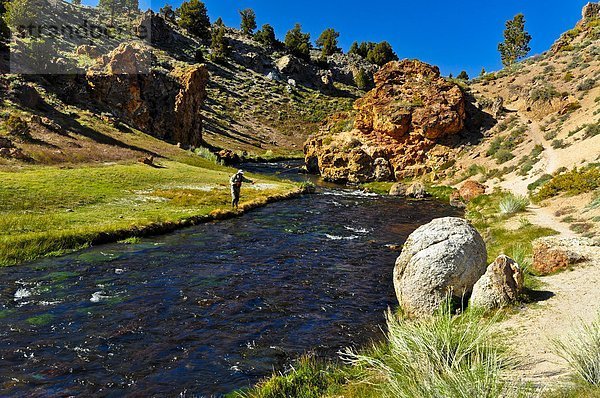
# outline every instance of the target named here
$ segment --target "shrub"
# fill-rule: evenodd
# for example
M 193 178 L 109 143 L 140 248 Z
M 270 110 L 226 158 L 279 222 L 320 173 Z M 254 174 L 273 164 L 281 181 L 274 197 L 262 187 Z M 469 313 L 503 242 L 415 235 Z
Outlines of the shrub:
M 593 323 L 581 325 L 578 330 L 571 334 L 568 338 L 561 340 L 555 340 L 554 344 L 557 354 L 567 361 L 567 362 L 581 380 L 593 386 L 600 386 L 600 314 Z
M 565 82 L 569 82 L 573 80 L 574 76 L 572 72 L 568 71 L 569 72 L 566 72 L 563 78 L 563 79 Z
M 566 147 L 564 140 L 560 139 L 554 139 L 551 144 L 554 149 L 560 149 Z
M 555 176 L 542 187 L 536 196 L 536 199 L 541 200 L 553 197 L 561 193 L 565 193 L 569 195 L 577 195 L 582 193 L 591 192 L 600 187 L 600 167 L 593 165 L 586 168 L 580 169 L 575 168 L 571 171 L 560 174 Z
M 596 123 L 594 124 L 588 125 L 585 131 L 584 135 L 584 139 L 594 137 L 599 134 L 600 134 L 600 123 Z
M 26 138 L 30 136 L 29 135 L 30 129 L 26 121 L 25 121 L 19 116 L 14 114 L 10 114 L 6 121 L 6 127 L 9 134 L 15 136 L 22 138 Z
M 229 53 L 229 47 L 227 38 L 225 36 L 225 26 L 219 26 L 214 28 L 212 32 L 211 49 L 211 59 L 215 62 L 224 62 Z
M 360 68 L 354 77 L 354 80 L 357 87 L 363 90 L 367 90 L 367 89 L 371 88 L 373 83 L 366 72 L 363 68 Z
M 469 76 L 465 70 L 461 71 L 457 77 L 457 79 L 462 80 L 468 81 L 469 80 Z
M 595 79 L 588 79 L 590 78 L 586 79 L 581 83 L 577 86 L 577 90 L 580 91 L 588 91 L 594 88 L 596 81 L 595 83 Z
M 524 196 L 511 194 L 508 194 L 502 198 L 499 204 L 499 209 L 501 214 L 507 215 L 511 215 L 520 212 L 524 211 L 529 204 L 529 200 Z
M 220 164 L 220 162 L 217 155 L 212 152 L 207 148 L 203 147 L 199 147 L 194 150 L 194 153 L 199 156 L 211 162 L 216 164 Z
M 496 160 L 497 164 L 502 164 L 513 159 L 515 157 L 513 153 L 509 150 L 505 149 L 501 149 L 493 156 Z
M 544 101 L 549 102 L 554 98 L 560 95 L 556 89 L 549 84 L 536 87 L 530 91 L 529 99 L 532 103 Z
M 544 139 L 549 141 L 554 139 L 558 135 L 558 131 L 550 131 L 545 134 L 544 135 Z
M 554 177 L 553 176 L 549 174 L 545 174 L 532 183 L 528 185 L 527 189 L 530 191 L 534 191 L 541 186 L 552 179 Z

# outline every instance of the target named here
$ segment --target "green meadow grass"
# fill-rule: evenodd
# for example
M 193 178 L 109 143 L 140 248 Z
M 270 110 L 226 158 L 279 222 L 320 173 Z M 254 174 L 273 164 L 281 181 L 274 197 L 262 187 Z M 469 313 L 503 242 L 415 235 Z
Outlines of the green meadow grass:
M 32 167 L 17 171 L 0 171 L 0 265 L 13 265 L 46 255 L 59 254 L 86 246 L 102 235 L 110 241 L 110 235 L 130 230 L 134 236 L 136 230 L 156 224 L 172 222 L 228 210 L 230 201 L 229 178 L 233 171 L 200 158 L 186 159 L 186 163 L 168 160 L 160 162 L 160 166 L 156 168 L 138 163 L 93 166 L 87 165 L 70 168 L 64 167 Z M 270 184 L 257 190 L 248 184 L 242 189 L 242 208 L 249 203 L 264 201 L 269 197 L 293 191 L 297 187 L 291 183 L 274 181 L 268 178 L 251 176 L 256 182 Z

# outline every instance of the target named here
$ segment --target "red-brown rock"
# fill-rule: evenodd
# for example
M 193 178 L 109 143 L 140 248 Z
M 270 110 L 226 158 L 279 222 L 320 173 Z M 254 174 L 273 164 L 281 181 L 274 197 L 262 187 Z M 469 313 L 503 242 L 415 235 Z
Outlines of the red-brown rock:
M 460 187 L 459 192 L 460 196 L 466 201 L 470 201 L 475 198 L 479 196 L 484 194 L 486 190 L 486 186 L 482 184 L 472 180 L 468 180 Z

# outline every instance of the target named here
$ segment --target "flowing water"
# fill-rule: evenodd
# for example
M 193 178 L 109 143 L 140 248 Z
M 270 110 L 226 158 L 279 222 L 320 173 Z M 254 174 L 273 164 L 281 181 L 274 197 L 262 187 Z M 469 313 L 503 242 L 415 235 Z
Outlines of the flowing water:
M 384 309 L 395 304 L 392 281 L 393 264 L 398 254 L 388 246 L 401 244 L 412 230 L 436 217 L 456 215 L 458 211 L 433 201 L 413 202 L 398 198 L 376 196 L 332 186 L 319 188 L 319 193 L 270 205 L 235 219 L 197 226 L 159 237 L 144 239 L 141 244 L 100 246 L 65 256 L 0 270 L 0 396 L 48 397 L 76 395 L 91 396 L 218 396 L 253 383 L 276 370 L 282 370 L 305 351 L 332 358 L 344 347 L 368 344 L 369 340 L 381 338 Z M 262 166 L 251 166 L 260 172 Z

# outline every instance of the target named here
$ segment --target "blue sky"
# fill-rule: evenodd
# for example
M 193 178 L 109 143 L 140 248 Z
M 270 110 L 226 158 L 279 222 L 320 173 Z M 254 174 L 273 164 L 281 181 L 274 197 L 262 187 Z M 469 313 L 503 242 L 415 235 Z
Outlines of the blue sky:
M 268 22 L 275 28 L 278 38 L 283 39 L 285 33 L 297 22 L 301 23 L 305 31 L 310 32 L 313 40 L 326 28 L 331 27 L 340 32 L 340 44 L 346 51 L 353 41 L 390 41 L 400 58 L 416 58 L 439 66 L 444 74 L 457 73 L 464 68 L 471 75 L 477 75 L 483 66 L 489 71 L 500 69 L 501 65 L 496 45 L 501 41 L 505 21 L 520 12 L 525 14 L 528 30 L 533 37 L 531 54 L 540 53 L 548 49 L 561 33 L 573 27 L 580 18 L 582 8 L 589 0 L 437 0 L 429 1 L 387 0 L 383 1 L 331 0 L 304 0 L 294 1 L 278 0 L 205 0 L 212 21 L 221 16 L 227 26 L 239 26 L 239 9 L 252 8 L 256 11 L 258 26 Z M 164 4 L 164 0 L 152 0 L 152 8 L 156 10 Z M 175 7 L 180 5 L 182 0 L 174 0 L 169 3 Z

